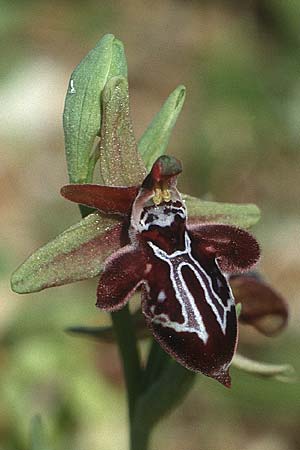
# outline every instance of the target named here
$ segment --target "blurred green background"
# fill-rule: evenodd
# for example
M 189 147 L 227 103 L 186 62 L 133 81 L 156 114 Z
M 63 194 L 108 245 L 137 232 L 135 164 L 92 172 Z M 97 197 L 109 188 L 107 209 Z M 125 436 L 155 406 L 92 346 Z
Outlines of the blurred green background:
M 96 279 L 25 296 L 11 293 L 9 286 L 10 273 L 35 249 L 79 219 L 78 208 L 59 197 L 59 189 L 67 180 L 61 118 L 68 79 L 74 67 L 104 33 L 111 32 L 124 42 L 128 60 L 132 115 L 136 136 L 140 136 L 169 93 L 181 82 L 187 86 L 187 99 L 169 146 L 169 152 L 180 158 L 185 166 L 179 187 L 190 194 L 220 201 L 257 203 L 263 211 L 262 221 L 253 230 L 264 249 L 260 267 L 265 276 L 289 301 L 291 315 L 289 327 L 283 334 L 273 339 L 262 337 L 247 327 L 241 328 L 240 351 L 263 361 L 291 363 L 300 371 L 299 345 L 300 279 L 299 223 L 300 171 L 300 2 L 272 0 L 216 1 L 66 1 L 0 1 L 1 69 L 0 102 L 0 187 L 1 191 L 0 286 L 0 450 L 28 450 L 29 421 L 34 414 L 41 413 L 49 441 L 49 450 L 127 450 L 126 405 L 116 350 L 112 345 L 99 344 L 68 335 L 63 330 L 69 326 L 81 324 L 94 325 L 108 322 L 109 318 L 94 307 Z M 161 423 L 153 437 L 152 450 L 296 450 L 300 448 L 300 383 L 287 384 L 255 378 L 232 369 L 233 386 L 230 391 L 203 376 L 198 376 L 196 385 L 182 406 Z

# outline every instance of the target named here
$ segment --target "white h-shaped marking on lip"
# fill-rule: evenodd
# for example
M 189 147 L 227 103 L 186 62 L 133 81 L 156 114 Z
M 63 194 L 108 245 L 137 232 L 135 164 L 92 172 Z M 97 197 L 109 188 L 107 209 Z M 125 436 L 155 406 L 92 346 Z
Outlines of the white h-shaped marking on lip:
M 201 315 L 196 307 L 195 300 L 188 287 L 182 275 L 182 269 L 185 265 L 192 270 L 200 284 L 205 296 L 205 299 L 210 306 L 224 335 L 226 333 L 227 319 L 227 312 L 229 312 L 234 302 L 231 290 L 227 284 L 230 296 L 227 301 L 227 305 L 225 307 L 220 297 L 216 293 L 213 288 L 211 279 L 197 260 L 195 260 L 191 253 L 191 241 L 186 231 L 185 236 L 185 249 L 176 251 L 169 255 L 150 241 L 148 243 L 158 258 L 168 263 L 170 270 L 170 276 L 177 300 L 181 304 L 184 320 L 183 324 L 171 321 L 166 314 L 157 315 L 153 320 L 158 321 L 161 325 L 170 327 L 178 331 L 187 331 L 197 333 L 201 340 L 206 343 L 209 337 L 202 319 Z M 216 306 L 213 302 L 203 279 L 204 277 L 209 286 L 211 292 L 214 298 L 219 304 L 224 312 L 223 319 Z
M 173 209 L 172 214 L 167 215 L 160 211 L 159 207 L 155 207 L 151 210 L 146 212 L 144 216 L 140 221 L 138 227 L 140 232 L 147 231 L 150 226 L 156 225 L 162 227 L 167 227 L 171 226 L 174 221 L 176 215 L 178 214 L 182 219 L 186 219 L 186 212 L 184 206 L 178 207 L 172 206 L 171 208 Z M 151 222 L 147 223 L 146 222 L 149 214 L 156 216 Z

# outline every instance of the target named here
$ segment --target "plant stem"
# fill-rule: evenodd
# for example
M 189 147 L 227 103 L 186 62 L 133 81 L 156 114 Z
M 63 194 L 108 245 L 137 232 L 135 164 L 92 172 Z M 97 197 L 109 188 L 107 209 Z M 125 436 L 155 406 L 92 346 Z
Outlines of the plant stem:
M 147 428 L 143 427 L 138 427 L 132 426 L 134 424 L 131 424 L 131 429 L 130 432 L 131 432 L 130 439 L 130 450 L 148 450 L 149 441 L 150 437 L 150 431 L 152 431 Z
M 136 403 L 142 388 L 142 371 L 135 333 L 130 312 L 127 305 L 121 310 L 111 314 L 112 320 L 122 362 L 126 387 L 127 393 L 129 417 L 130 429 L 130 450 L 147 450 L 147 443 L 148 439 L 138 430 L 133 430 L 134 415 Z

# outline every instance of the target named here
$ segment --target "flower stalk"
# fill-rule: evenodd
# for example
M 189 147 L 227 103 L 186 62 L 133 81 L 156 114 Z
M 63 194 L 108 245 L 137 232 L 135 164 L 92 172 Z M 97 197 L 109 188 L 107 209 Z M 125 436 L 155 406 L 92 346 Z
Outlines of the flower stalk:
M 111 313 L 112 322 L 123 367 L 127 393 L 129 417 L 131 425 L 133 423 L 136 403 L 142 389 L 142 374 L 141 362 L 135 332 L 132 321 L 132 317 L 129 310 L 128 305 L 127 305 L 119 311 Z

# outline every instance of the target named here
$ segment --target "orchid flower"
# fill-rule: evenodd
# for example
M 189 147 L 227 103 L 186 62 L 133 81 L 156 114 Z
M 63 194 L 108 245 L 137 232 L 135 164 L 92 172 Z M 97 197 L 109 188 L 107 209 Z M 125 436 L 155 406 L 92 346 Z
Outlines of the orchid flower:
M 100 276 L 97 291 L 97 307 L 107 311 L 116 311 L 123 308 L 135 291 L 141 291 L 143 315 L 148 328 L 164 350 L 186 368 L 213 378 L 229 388 L 230 384 L 229 368 L 236 349 L 238 332 L 236 304 L 242 302 L 243 306 L 240 321 L 251 324 L 267 335 L 274 334 L 286 324 L 287 308 L 283 299 L 261 282 L 250 280 L 247 273 L 258 261 L 260 252 L 257 240 L 245 230 L 259 220 L 259 209 L 254 205 L 234 205 L 203 201 L 185 194 L 180 194 L 176 186 L 178 176 L 182 170 L 180 161 L 171 156 L 163 155 L 172 129 L 184 101 L 185 91 L 183 85 L 176 88 L 141 138 L 137 149 L 129 116 L 127 69 L 122 44 L 111 35 L 106 35 L 77 67 L 71 77 L 64 113 L 64 126 L 70 184 L 61 188 L 61 194 L 70 201 L 96 209 L 80 221 L 29 257 L 12 275 L 12 287 L 15 292 L 26 293 L 85 279 Z M 102 185 L 90 184 L 96 162 L 99 157 Z M 100 136 L 100 145 L 92 149 L 96 136 Z M 101 111 L 95 96 L 101 92 Z M 256 295 L 256 301 L 251 303 L 252 294 Z
M 104 263 L 104 270 L 100 278 L 97 291 L 97 306 L 108 311 L 114 311 L 123 307 L 137 289 L 142 289 L 142 309 L 148 326 L 164 350 L 189 369 L 201 372 L 217 380 L 226 386 L 230 386 L 229 366 L 235 351 L 237 340 L 237 322 L 234 297 L 227 280 L 227 274 L 247 270 L 255 264 L 259 257 L 259 247 L 256 241 L 247 231 L 230 225 L 195 222 L 189 225 L 185 204 L 176 187 L 177 176 L 181 173 L 181 163 L 173 157 L 164 155 L 158 158 L 140 187 L 112 187 L 89 184 L 64 186 L 61 191 L 62 195 L 68 199 L 97 209 L 106 214 L 124 215 L 124 224 L 127 224 L 128 244 L 113 253 Z

